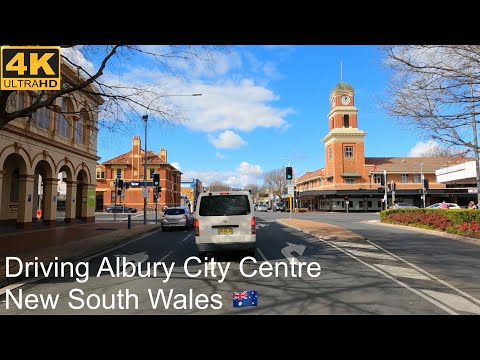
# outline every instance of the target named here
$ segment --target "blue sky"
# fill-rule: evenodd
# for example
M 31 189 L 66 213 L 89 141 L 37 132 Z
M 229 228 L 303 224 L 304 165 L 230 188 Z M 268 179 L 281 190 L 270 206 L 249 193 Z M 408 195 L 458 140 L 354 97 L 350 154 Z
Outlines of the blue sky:
M 148 129 L 148 149 L 157 152 L 164 146 L 168 152 L 168 161 L 175 164 L 183 173 L 183 178 L 197 178 L 206 183 L 217 180 L 226 182 L 233 186 L 242 186 L 252 182 L 262 184 L 262 173 L 284 166 L 290 161 L 297 176 L 324 166 L 324 144 L 320 141 L 328 132 L 329 94 L 340 79 L 340 61 L 343 65 L 343 81 L 354 86 L 359 128 L 368 133 L 365 139 L 365 156 L 414 156 L 429 146 L 428 140 L 417 137 L 413 129 L 402 129 L 382 111 L 380 105 L 389 76 L 381 64 L 380 54 L 376 46 L 335 46 L 319 45 L 291 46 L 256 46 L 231 46 L 229 53 L 219 53 L 214 63 L 206 67 L 198 62 L 187 65 L 177 64 L 176 69 L 183 78 L 174 78 L 155 70 L 154 65 L 145 58 L 134 59 L 126 65 L 118 66 L 116 76 L 124 81 L 161 81 L 166 94 L 181 94 L 202 93 L 202 97 L 167 97 L 171 103 L 180 106 L 187 120 L 176 126 L 159 125 L 159 119 L 153 119 Z M 140 120 L 136 129 L 98 144 L 98 153 L 101 162 L 130 150 L 132 135 L 140 135 L 143 143 L 144 132 Z M 100 139 L 109 138 L 100 130 Z

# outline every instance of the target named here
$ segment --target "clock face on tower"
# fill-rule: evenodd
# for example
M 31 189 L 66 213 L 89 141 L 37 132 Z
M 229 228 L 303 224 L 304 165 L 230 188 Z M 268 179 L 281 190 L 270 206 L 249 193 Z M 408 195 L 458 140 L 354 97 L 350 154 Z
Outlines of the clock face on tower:
M 344 95 L 341 97 L 341 101 L 343 105 L 348 105 L 350 102 L 350 97 L 346 95 Z

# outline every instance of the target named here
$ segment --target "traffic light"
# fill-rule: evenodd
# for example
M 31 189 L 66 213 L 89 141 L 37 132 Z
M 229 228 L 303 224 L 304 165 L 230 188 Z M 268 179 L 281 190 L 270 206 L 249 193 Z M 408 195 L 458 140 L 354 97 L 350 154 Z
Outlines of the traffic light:
M 387 190 L 390 191 L 392 190 L 392 183 L 388 183 L 387 186 Z
M 393 191 L 396 191 L 396 183 L 394 182 L 393 181 L 392 186 Z
M 120 196 L 122 195 L 122 190 L 117 190 L 117 195 Z
M 125 182 L 125 190 L 129 189 L 130 185 L 130 183 L 129 182 Z
M 424 189 L 427 190 L 429 189 L 429 180 L 425 178 L 423 181 L 424 182 L 423 186 L 424 184 Z
M 385 178 L 384 174 L 381 174 L 381 183 L 380 181 L 381 186 L 385 186 Z
M 291 166 L 287 166 L 289 167 L 286 167 L 286 179 L 288 180 L 292 180 L 293 178 L 293 168 Z
M 118 179 L 117 181 L 117 185 L 120 189 L 123 188 L 123 181 L 122 179 Z
M 162 191 L 162 187 L 160 186 L 158 186 L 157 189 L 157 193 L 160 193 Z
M 153 174 L 153 186 L 158 187 L 160 184 L 160 178 L 158 173 L 154 173 L 156 174 Z

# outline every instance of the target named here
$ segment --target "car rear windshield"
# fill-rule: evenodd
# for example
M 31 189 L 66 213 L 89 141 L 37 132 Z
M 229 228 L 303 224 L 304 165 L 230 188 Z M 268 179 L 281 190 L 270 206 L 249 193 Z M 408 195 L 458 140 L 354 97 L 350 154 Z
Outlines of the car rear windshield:
M 185 210 L 183 209 L 167 209 L 164 214 L 167 215 L 180 215 L 185 214 Z
M 201 198 L 199 213 L 200 216 L 222 216 L 243 215 L 247 215 L 251 213 L 249 199 L 247 195 L 221 195 L 219 196 L 205 196 Z

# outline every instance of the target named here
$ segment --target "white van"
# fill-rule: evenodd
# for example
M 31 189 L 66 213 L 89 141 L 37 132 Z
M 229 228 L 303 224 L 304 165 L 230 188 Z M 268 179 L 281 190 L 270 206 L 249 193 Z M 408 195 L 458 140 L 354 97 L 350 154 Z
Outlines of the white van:
M 253 199 L 249 191 L 220 191 L 218 192 L 204 192 L 199 195 L 195 212 L 195 239 L 199 257 L 205 256 L 206 252 L 212 251 L 231 250 L 242 250 L 248 252 L 249 255 L 254 256 L 256 245 L 256 224 L 253 207 Z

